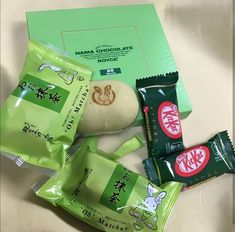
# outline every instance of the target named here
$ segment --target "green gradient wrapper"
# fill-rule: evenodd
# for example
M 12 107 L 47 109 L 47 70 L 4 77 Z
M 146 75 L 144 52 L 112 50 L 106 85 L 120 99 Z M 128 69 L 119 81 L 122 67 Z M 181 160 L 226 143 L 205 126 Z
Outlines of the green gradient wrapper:
M 26 58 L 20 77 L 20 81 L 17 87 L 1 107 L 1 152 L 6 155 L 12 158 L 17 162 L 21 161 L 41 168 L 45 168 L 53 170 L 59 170 L 63 167 L 66 158 L 66 154 L 65 150 L 72 144 L 80 118 L 86 102 L 89 90 L 89 83 L 92 72 L 86 67 L 74 61 L 53 49 L 41 43 L 30 41 Z
M 129 170 L 122 165 L 112 159 L 119 158 L 122 154 L 126 154 L 134 149 L 120 148 L 118 154 L 107 154 L 97 149 L 96 145 L 97 141 L 96 137 L 90 137 L 85 140 L 65 164 L 64 169 L 59 172 L 56 176 L 51 178 L 39 188 L 33 188 L 37 195 L 46 200 L 55 206 L 59 206 L 81 220 L 100 230 L 110 232 L 125 231 L 129 232 L 136 231 L 148 232 L 153 231 L 162 232 L 165 224 L 175 202 L 182 187 L 182 184 L 174 182 L 167 183 L 160 187 L 153 185 L 145 178 Z M 132 142 L 125 145 L 129 148 L 133 146 Z

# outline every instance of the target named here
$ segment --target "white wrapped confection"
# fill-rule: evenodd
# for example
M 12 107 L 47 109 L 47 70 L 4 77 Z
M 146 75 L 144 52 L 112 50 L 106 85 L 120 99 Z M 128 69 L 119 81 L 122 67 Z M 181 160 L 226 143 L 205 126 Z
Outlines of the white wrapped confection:
M 115 133 L 120 131 L 130 126 L 135 119 L 138 113 L 139 107 L 138 100 L 136 95 L 133 89 L 126 84 L 120 81 L 112 80 L 105 80 L 101 81 L 90 81 L 90 91 L 89 98 L 80 122 L 78 129 L 78 133 L 81 135 L 89 135 L 111 133 Z

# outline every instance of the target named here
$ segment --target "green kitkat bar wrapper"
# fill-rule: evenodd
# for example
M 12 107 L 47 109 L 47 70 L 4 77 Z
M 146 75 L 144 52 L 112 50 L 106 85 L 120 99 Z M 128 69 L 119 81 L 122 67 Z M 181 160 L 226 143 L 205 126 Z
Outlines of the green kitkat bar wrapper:
M 188 189 L 189 187 L 197 185 L 205 182 L 211 179 L 221 175 L 225 173 L 235 173 L 235 155 L 233 147 L 226 130 L 217 134 L 206 142 L 202 144 L 191 147 L 182 151 L 173 153 L 160 159 L 151 158 L 144 161 L 145 169 L 148 176 L 151 181 L 158 185 L 162 184 L 169 181 L 175 181 L 183 183 L 185 185 L 184 190 Z
M 151 157 L 158 158 L 164 156 L 173 152 L 181 150 L 184 148 L 182 136 L 181 124 L 178 109 L 178 103 L 176 91 L 176 86 L 178 79 L 178 72 L 174 72 L 172 73 L 164 74 L 145 78 L 136 80 L 136 86 L 139 96 L 141 104 L 142 113 L 145 120 L 145 125 L 148 149 L 148 156 Z

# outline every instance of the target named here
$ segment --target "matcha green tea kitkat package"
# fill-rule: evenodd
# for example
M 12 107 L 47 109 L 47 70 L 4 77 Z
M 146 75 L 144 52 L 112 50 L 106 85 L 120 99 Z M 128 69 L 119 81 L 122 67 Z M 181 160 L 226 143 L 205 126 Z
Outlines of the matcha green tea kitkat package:
M 153 184 L 143 177 L 138 174 L 131 171 L 114 160 L 132 151 L 140 146 L 138 140 L 134 138 L 118 149 L 118 151 L 112 154 L 107 154 L 97 149 L 97 137 L 89 137 L 83 141 L 75 152 L 66 162 L 64 167 L 56 176 L 52 177 L 44 183 L 39 185 L 35 184 L 32 188 L 38 196 L 46 200 L 55 206 L 61 207 L 74 216 L 102 231 L 113 232 L 123 231 L 130 232 L 138 231 L 147 232 L 155 231 L 162 232 L 167 219 L 182 188 L 182 184 L 175 182 L 169 182 L 159 187 Z
M 226 130 L 218 133 L 206 142 L 183 150 L 172 153 L 168 156 L 166 156 L 160 159 L 152 158 L 144 160 L 144 164 L 146 172 L 150 180 L 157 185 L 170 181 L 175 181 L 180 182 L 185 184 L 184 190 L 191 188 L 210 180 L 213 178 L 223 175 L 225 173 L 235 173 L 235 154 L 233 145 Z
M 18 164 L 25 162 L 40 167 L 55 170 L 59 170 L 63 167 L 66 157 L 66 150 L 73 142 L 77 127 L 86 102 L 89 90 L 89 83 L 92 72 L 86 67 L 41 43 L 30 41 L 26 59 L 20 78 L 19 84 L 3 105 L 1 108 L 1 153 L 13 158 Z
M 136 82 L 136 86 L 140 99 L 142 112 L 144 116 L 145 120 L 145 127 L 147 136 L 148 152 L 148 156 L 158 158 L 166 156 L 166 155 L 176 151 L 182 150 L 184 147 L 183 143 L 181 125 L 178 108 L 178 103 L 176 91 L 176 86 L 178 79 L 178 72 L 173 72 L 175 73 L 171 73 L 139 79 Z

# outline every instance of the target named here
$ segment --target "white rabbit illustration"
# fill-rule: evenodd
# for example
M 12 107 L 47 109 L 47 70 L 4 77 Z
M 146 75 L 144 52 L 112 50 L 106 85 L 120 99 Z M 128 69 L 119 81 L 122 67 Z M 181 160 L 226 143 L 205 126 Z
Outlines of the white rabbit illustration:
M 152 212 L 156 211 L 157 207 L 162 203 L 162 199 L 166 196 L 166 192 L 162 192 L 157 195 L 157 197 L 154 197 L 153 195 L 155 191 L 154 187 L 149 183 L 147 189 L 149 196 L 144 200 L 144 204 L 147 208 L 148 210 Z
M 158 206 L 162 203 L 163 198 L 165 198 L 167 194 L 166 192 L 160 192 L 155 198 L 154 194 L 156 191 L 154 187 L 153 187 L 151 183 L 148 183 L 147 189 L 148 195 L 141 204 L 133 208 L 132 206 L 130 210 L 129 209 L 129 214 L 134 217 L 136 218 L 136 219 L 133 224 L 133 228 L 134 227 L 136 231 L 140 231 L 146 226 L 150 229 L 154 231 L 156 231 L 158 227 L 157 224 L 158 217 L 157 214 L 157 210 Z
M 62 70 L 60 67 L 52 65 L 49 63 L 45 63 L 41 65 L 38 69 L 38 71 L 41 71 L 45 69 L 46 68 L 50 68 L 52 71 L 59 72 Z
M 40 67 L 39 66 L 38 71 L 41 71 L 47 68 L 48 68 L 57 73 L 58 73 L 59 76 L 64 80 L 67 85 L 70 85 L 73 81 L 76 76 L 77 78 L 78 72 L 74 72 L 62 70 L 60 67 L 53 65 L 48 62 L 41 64 Z M 83 80 L 81 77 L 78 79 L 82 81 Z

